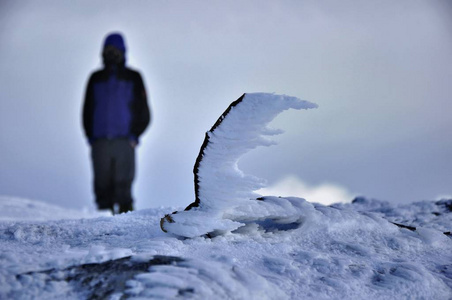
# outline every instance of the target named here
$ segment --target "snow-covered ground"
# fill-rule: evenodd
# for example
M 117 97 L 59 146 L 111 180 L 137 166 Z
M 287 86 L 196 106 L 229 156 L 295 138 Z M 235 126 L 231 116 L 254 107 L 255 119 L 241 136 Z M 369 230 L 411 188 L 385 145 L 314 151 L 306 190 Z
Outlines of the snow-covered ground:
M 451 200 L 440 202 L 421 202 L 403 206 L 393 206 L 388 203 L 361 198 L 352 203 L 327 206 L 305 202 L 310 209 L 300 226 L 280 226 L 276 224 L 249 224 L 236 232 L 211 238 L 182 239 L 163 233 L 159 227 L 160 218 L 175 208 L 150 209 L 109 217 L 81 218 L 82 212 L 75 216 L 72 211 L 29 200 L 1 197 L 0 204 L 0 299 L 66 299 L 135 297 L 140 298 L 239 299 L 337 299 L 341 298 L 364 299 L 452 299 L 452 239 L 442 232 L 450 231 L 452 226 Z M 418 228 L 414 231 L 397 227 L 387 220 Z M 42 221 L 50 213 L 67 219 Z M 121 266 L 136 266 L 135 271 L 125 270 Z M 104 282 L 103 289 L 99 281 Z
M 267 137 L 281 132 L 266 127 L 276 115 L 287 109 L 308 109 L 317 107 L 313 103 L 282 95 L 257 93 L 243 95 L 228 108 L 207 134 L 195 165 L 195 202 L 183 211 L 179 208 L 155 208 L 114 216 L 97 216 L 93 213 L 71 211 L 35 201 L 0 196 L 0 299 L 175 299 L 452 299 L 452 200 L 428 201 L 402 206 L 364 198 L 357 198 L 350 204 L 339 203 L 328 206 L 309 202 L 301 198 L 268 196 L 259 197 L 253 192 L 264 185 L 262 180 L 240 172 L 237 162 L 242 155 L 255 147 L 274 144 Z

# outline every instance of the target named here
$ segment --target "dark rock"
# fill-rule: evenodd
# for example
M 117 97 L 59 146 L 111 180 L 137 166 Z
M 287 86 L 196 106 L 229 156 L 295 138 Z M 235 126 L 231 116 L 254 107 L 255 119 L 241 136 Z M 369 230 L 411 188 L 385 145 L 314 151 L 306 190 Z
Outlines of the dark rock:
M 447 212 L 452 212 L 452 199 L 447 199 L 449 200 L 443 199 L 436 202 L 434 203 L 437 205 L 442 208 Z
M 125 285 L 127 281 L 132 279 L 139 274 L 149 272 L 150 266 L 176 264 L 183 261 L 181 258 L 169 256 L 154 256 L 152 259 L 143 261 L 134 260 L 131 256 L 99 263 L 84 264 L 70 267 L 63 269 L 53 269 L 26 273 L 17 275 L 18 280 L 28 275 L 34 275 L 39 274 L 46 275 L 46 281 L 65 281 L 72 285 L 74 291 L 79 291 L 82 297 L 88 299 L 107 299 L 112 295 L 118 293 L 124 293 L 126 287 Z M 179 292 L 184 294 L 191 293 L 187 289 Z

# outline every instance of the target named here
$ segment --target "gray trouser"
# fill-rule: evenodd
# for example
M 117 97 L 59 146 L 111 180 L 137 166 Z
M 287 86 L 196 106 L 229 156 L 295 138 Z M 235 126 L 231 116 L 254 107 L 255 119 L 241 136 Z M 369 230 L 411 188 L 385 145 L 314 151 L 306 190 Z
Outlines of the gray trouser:
M 131 191 L 135 170 L 135 153 L 134 149 L 127 138 L 118 138 L 114 139 L 100 139 L 93 142 L 92 147 L 92 159 L 94 175 L 94 190 L 96 197 L 96 202 L 99 209 L 111 209 L 116 204 L 123 205 L 132 204 L 133 201 Z

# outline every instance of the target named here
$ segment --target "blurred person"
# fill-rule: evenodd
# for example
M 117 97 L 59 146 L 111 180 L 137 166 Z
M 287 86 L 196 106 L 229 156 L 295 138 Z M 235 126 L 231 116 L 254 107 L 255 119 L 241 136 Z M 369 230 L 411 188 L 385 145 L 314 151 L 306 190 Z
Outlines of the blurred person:
M 91 147 L 91 155 L 94 177 L 94 191 L 98 210 L 110 210 L 113 214 L 133 211 L 132 185 L 135 174 L 135 148 L 138 144 L 140 135 L 144 132 L 150 121 L 150 113 L 145 89 L 142 78 L 139 72 L 126 67 L 126 48 L 124 39 L 120 33 L 111 33 L 105 39 L 102 52 L 103 68 L 92 73 L 88 82 L 83 107 L 83 126 L 85 134 Z

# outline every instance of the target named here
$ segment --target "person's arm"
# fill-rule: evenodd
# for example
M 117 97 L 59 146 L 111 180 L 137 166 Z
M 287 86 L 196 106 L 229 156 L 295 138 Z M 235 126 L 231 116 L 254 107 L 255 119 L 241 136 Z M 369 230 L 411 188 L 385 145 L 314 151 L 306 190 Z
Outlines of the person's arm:
M 92 76 L 91 76 L 88 82 L 85 94 L 85 98 L 84 100 L 82 116 L 83 120 L 83 127 L 85 135 L 90 143 L 92 142 L 93 117 L 94 105 L 93 86 L 92 81 Z
M 134 99 L 132 107 L 132 116 L 133 116 L 131 128 L 131 138 L 137 145 L 139 136 L 143 133 L 149 124 L 151 118 L 150 111 L 147 99 L 147 95 L 141 75 L 138 72 L 135 79 Z

